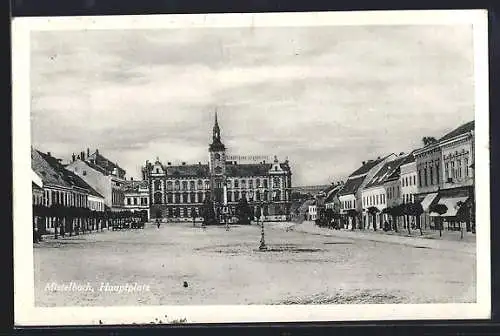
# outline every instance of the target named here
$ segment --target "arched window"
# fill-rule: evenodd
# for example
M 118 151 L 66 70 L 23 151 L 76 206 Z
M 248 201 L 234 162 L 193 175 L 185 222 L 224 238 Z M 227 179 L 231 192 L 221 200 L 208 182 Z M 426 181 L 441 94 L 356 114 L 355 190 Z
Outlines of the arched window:
M 188 195 L 187 193 L 183 193 L 182 195 L 183 201 L 182 199 L 183 203 L 188 203 Z
M 172 181 L 168 181 L 167 184 L 167 189 L 168 191 L 172 191 L 173 190 L 173 186 Z
M 180 183 L 177 179 L 174 183 L 174 190 L 178 191 L 179 189 L 180 191 Z
M 155 204 L 161 204 L 162 202 L 162 194 L 160 192 L 156 192 L 154 195 L 154 200 Z
M 261 185 L 261 183 L 260 178 L 257 178 L 256 183 L 256 187 L 260 187 Z
M 174 203 L 178 204 L 179 202 L 180 204 L 180 194 L 175 194 L 174 197 Z
M 173 195 L 172 193 L 168 193 L 167 196 L 167 202 L 171 204 L 172 202 L 173 204 Z
M 265 201 L 269 200 L 268 197 L 268 192 L 266 189 L 264 192 L 264 197 L 263 197 Z
M 210 189 L 210 183 L 207 179 L 205 182 L 205 189 Z
M 275 190 L 275 194 L 274 199 L 276 201 L 280 201 L 281 199 L 279 190 Z
M 194 190 L 195 188 L 195 182 L 194 181 L 190 181 L 190 190 Z
M 195 203 L 195 197 L 196 197 L 194 192 L 191 192 L 190 195 L 190 203 Z
M 228 202 L 232 202 L 232 193 L 229 191 L 227 191 L 227 200 Z
M 187 190 L 188 188 L 188 182 L 186 181 L 182 181 L 182 190 Z
M 241 187 L 242 189 L 246 189 L 246 180 L 241 180 Z
M 161 190 L 161 182 L 160 180 L 156 180 L 154 183 L 155 190 Z
M 198 192 L 198 203 L 202 203 L 204 201 L 203 198 L 203 192 Z
M 198 189 L 202 189 L 203 187 L 203 182 L 201 179 L 197 181 L 197 187 Z
M 236 191 L 233 192 L 234 200 L 235 202 L 239 201 L 239 193 Z

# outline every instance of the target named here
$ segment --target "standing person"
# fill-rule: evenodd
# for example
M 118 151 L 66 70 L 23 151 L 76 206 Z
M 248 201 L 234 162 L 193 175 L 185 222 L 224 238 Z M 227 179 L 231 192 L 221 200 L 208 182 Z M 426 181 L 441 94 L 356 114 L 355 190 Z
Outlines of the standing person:
M 159 230 L 160 226 L 160 222 L 158 218 L 156 220 L 157 227 Z
M 192 212 L 193 227 L 195 227 L 196 215 L 196 211 L 195 213 L 194 208 Z

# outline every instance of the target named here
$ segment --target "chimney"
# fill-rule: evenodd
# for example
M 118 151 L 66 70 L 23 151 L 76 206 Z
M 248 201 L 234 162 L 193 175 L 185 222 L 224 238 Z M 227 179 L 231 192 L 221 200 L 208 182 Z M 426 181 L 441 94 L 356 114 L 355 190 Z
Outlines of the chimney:
M 81 155 L 82 160 L 85 160 L 85 152 L 83 151 L 82 150 Z
M 201 165 L 201 162 L 197 163 L 200 165 Z
M 167 165 L 170 166 L 171 166 L 171 162 L 168 162 Z
M 377 160 L 380 160 L 382 158 L 379 156 L 378 155 Z
M 90 155 L 90 150 L 91 149 L 87 148 L 87 157 L 91 156 Z
M 51 156 L 51 152 L 47 152 L 47 154 L 50 158 Z
M 95 151 L 96 154 L 99 154 L 99 150 L 97 148 Z
M 362 161 L 362 165 L 365 165 L 366 161 Z
M 185 166 L 186 164 L 186 162 L 182 162 L 182 165 Z
M 404 152 L 400 152 L 399 156 L 400 155 L 401 156 L 405 154 Z
M 72 162 L 75 162 L 76 157 L 74 153 L 72 155 Z
M 132 178 L 131 176 L 130 181 L 133 181 L 133 177 Z

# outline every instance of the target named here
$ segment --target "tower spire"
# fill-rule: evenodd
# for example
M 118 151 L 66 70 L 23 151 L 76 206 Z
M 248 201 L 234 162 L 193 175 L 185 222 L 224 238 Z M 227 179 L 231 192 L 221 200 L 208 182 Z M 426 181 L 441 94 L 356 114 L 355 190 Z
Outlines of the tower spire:
M 212 144 L 210 146 L 211 150 L 216 150 L 220 149 L 225 150 L 225 148 L 221 140 L 220 128 L 218 124 L 218 118 L 217 107 L 215 110 L 214 120 Z

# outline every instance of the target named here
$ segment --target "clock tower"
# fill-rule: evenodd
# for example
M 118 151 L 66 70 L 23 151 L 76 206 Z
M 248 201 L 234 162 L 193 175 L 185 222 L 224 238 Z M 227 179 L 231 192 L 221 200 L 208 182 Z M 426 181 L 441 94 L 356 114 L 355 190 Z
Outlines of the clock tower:
M 211 186 L 211 190 L 212 200 L 218 203 L 222 203 L 223 199 L 223 196 L 226 171 L 226 149 L 224 145 L 221 141 L 221 136 L 217 118 L 217 112 L 215 112 L 215 122 L 213 127 L 212 142 L 209 146 L 209 163 Z

